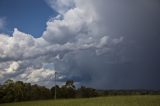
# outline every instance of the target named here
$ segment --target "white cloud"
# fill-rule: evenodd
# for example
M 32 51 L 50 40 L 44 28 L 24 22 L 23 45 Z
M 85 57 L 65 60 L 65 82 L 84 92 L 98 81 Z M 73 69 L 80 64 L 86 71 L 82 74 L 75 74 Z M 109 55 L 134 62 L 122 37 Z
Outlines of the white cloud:
M 52 80 L 53 77 L 51 76 L 54 76 L 55 71 L 54 70 L 44 69 L 43 68 L 39 69 L 35 69 L 29 68 L 26 74 L 29 74 L 27 75 L 26 76 L 24 72 L 21 76 L 21 77 L 25 79 L 26 79 L 27 82 L 38 82 L 46 80 Z
M 7 71 L 12 73 L 13 72 L 14 74 L 15 70 L 16 72 L 19 67 L 20 67 L 18 63 L 16 62 L 12 62 L 7 70 Z
M 46 1 L 51 8 L 55 10 L 61 14 L 63 14 L 68 10 L 73 7 L 74 7 L 74 0 L 46 0 Z
M 19 59 L 30 58 L 44 53 L 46 48 L 44 48 L 47 44 L 47 42 L 42 38 L 33 38 L 31 35 L 23 33 L 24 32 L 17 31 L 19 30 L 15 28 L 13 34 L 13 36 L 11 37 L 1 34 L 0 39 L 0 58 L 2 58 Z M 45 49 L 42 49 L 43 48 Z
M 9 61 L 7 62 L 1 62 L 0 67 L 0 79 L 4 79 L 2 78 L 6 79 L 6 76 L 8 76 L 16 74 L 19 70 L 21 62 L 19 61 Z
M 69 42 L 73 42 L 77 39 L 75 38 L 82 35 L 82 34 L 84 35 L 85 33 L 89 33 L 87 29 L 85 29 L 89 27 L 88 26 L 95 20 L 92 20 L 93 17 L 85 13 L 85 11 L 78 8 L 73 8 L 75 9 L 71 9 L 64 14 L 64 19 L 62 20 L 55 20 L 47 22 L 47 29 L 43 34 L 44 39 L 53 43 L 58 43 L 63 44 Z
M 99 55 L 107 53 L 110 49 L 110 45 L 119 43 L 124 39 L 117 37 L 119 38 L 112 38 L 107 35 L 106 27 L 106 23 L 101 24 L 103 21 L 97 12 L 102 11 L 94 5 L 98 2 L 89 0 L 84 1 L 80 0 L 49 0 L 48 2 L 54 10 L 55 9 L 60 13 L 59 17 L 54 18 L 50 20 L 46 23 L 47 25 L 46 29 L 43 34 L 41 38 L 34 38 L 32 35 L 24 33 L 15 28 L 12 37 L 2 34 L 0 36 L 0 61 L 3 65 L 0 65 L 0 79 L 5 80 L 4 76 L 12 75 L 10 76 L 18 80 L 21 80 L 29 82 L 36 82 L 48 80 L 53 80 L 48 78 L 54 74 L 55 70 L 63 73 L 58 77 L 62 80 L 67 78 L 63 76 L 72 77 L 73 73 L 78 76 L 82 73 L 70 71 L 69 67 L 71 63 L 66 61 L 69 61 L 69 56 L 75 53 L 82 54 L 86 55 L 86 51 L 91 54 L 95 54 L 99 56 Z M 101 0 L 102 4 L 105 2 Z M 51 65 L 56 64 L 55 67 Z M 85 59 L 83 56 L 81 59 Z M 79 60 L 76 60 L 77 64 Z

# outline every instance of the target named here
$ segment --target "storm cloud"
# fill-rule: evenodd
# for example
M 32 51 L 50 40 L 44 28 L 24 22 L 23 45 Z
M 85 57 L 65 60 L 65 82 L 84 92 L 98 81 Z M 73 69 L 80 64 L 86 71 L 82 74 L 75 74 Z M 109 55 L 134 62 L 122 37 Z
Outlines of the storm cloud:
M 4 34 L 0 34 L 0 81 L 2 82 L 9 78 L 25 81 L 33 83 L 37 83 L 48 86 L 52 85 L 55 71 L 59 72 L 58 77 L 59 83 L 62 83 L 68 79 L 73 79 L 79 85 L 85 85 L 97 88 L 106 89 L 160 89 L 159 81 L 160 79 L 160 71 L 159 60 L 160 48 L 159 44 L 160 40 L 159 33 L 160 35 L 160 2 L 157 0 L 136 0 L 132 1 L 124 0 L 119 1 L 113 0 L 49 0 L 45 2 L 53 9 L 60 13 L 46 22 L 46 29 L 40 38 L 35 38 L 31 35 L 20 31 L 16 28 L 11 36 Z

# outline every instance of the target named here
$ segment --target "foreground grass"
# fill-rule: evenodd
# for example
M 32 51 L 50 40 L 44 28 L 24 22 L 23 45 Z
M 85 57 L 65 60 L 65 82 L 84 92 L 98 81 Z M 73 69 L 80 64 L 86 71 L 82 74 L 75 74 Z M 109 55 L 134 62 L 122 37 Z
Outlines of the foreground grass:
M 160 106 L 160 95 L 147 95 L 145 96 L 117 96 L 101 97 L 96 98 L 82 99 L 77 99 L 61 100 L 54 100 L 38 101 L 24 102 L 14 103 L 0 104 L 0 106 Z

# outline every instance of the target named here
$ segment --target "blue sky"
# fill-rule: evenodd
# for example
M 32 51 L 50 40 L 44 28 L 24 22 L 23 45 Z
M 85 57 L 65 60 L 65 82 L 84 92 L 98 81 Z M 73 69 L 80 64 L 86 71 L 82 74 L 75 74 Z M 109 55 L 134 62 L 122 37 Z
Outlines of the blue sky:
M 46 27 L 46 23 L 51 17 L 55 17 L 57 14 L 57 12 L 50 8 L 46 2 L 45 0 L 1 0 L 0 3 L 0 18 L 3 18 L 5 21 L 5 25 L 3 30 L 0 31 L 4 33 L 12 34 L 14 28 L 17 28 L 23 32 L 33 35 L 35 37 L 40 37 L 45 29 Z

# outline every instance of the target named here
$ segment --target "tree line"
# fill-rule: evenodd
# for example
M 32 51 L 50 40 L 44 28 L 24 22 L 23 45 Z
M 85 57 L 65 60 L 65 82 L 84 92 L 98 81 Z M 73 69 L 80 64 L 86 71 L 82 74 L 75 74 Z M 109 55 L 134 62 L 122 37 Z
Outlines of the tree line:
M 21 81 L 6 80 L 1 86 L 0 84 L 0 103 L 16 102 L 21 101 L 41 100 L 50 99 L 54 99 L 55 97 L 55 87 L 56 89 L 56 97 L 57 99 L 64 98 L 85 98 L 101 96 L 120 95 L 144 95 L 148 94 L 155 95 L 160 95 L 160 91 L 146 90 L 98 90 L 91 88 L 87 88 L 89 87 L 82 86 L 78 88 L 75 87 L 74 82 L 73 80 L 69 80 L 63 85 L 61 87 L 57 85 L 49 89 L 44 86 L 41 86 L 36 84 L 32 85 L 31 83 L 25 83 Z
M 75 85 L 73 80 L 70 80 L 66 81 L 65 85 L 62 85 L 61 87 L 57 85 L 52 87 L 51 89 L 44 87 L 46 86 L 41 86 L 36 84 L 32 85 L 31 83 L 25 83 L 21 81 L 18 81 L 8 80 L 4 82 L 3 85 L 0 85 L 0 103 L 16 102 L 21 101 L 41 100 L 50 99 L 54 99 L 55 93 L 55 87 L 56 89 L 56 95 L 57 99 L 62 98 L 79 98 L 90 97 L 94 97 L 98 96 L 98 95 L 95 89 L 91 88 L 88 88 L 84 86 L 79 87 L 81 88 L 76 89 Z

